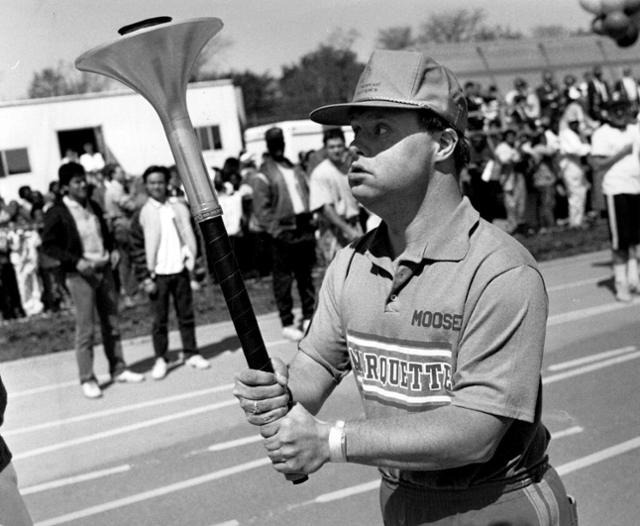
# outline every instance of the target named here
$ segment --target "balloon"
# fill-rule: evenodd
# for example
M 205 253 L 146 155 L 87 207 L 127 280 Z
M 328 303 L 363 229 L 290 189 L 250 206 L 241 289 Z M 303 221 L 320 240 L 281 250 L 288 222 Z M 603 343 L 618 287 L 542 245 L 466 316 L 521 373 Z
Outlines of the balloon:
M 592 32 L 598 35 L 604 35 L 607 33 L 606 32 L 603 26 L 604 19 L 604 15 L 599 15 L 593 19 L 591 26 Z
M 625 7 L 628 1 L 624 0 L 601 0 L 601 12 L 606 14 L 617 11 L 622 11 Z
M 639 32 L 638 28 L 635 24 L 631 24 L 625 35 L 624 35 L 616 40 L 617 45 L 621 47 L 629 47 L 633 45 L 638 40 Z
M 603 27 L 607 35 L 615 39 L 623 37 L 631 25 L 631 19 L 621 11 L 613 11 L 606 15 L 603 22 Z
M 602 13 L 602 0 L 580 0 L 579 2 L 582 8 L 591 13 L 597 15 Z

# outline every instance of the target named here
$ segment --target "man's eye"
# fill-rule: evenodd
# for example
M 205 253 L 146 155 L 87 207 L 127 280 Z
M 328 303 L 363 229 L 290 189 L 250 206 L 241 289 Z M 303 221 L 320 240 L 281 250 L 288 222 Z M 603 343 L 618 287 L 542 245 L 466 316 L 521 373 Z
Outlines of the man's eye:
M 379 124 L 374 127 L 374 132 L 376 136 L 382 136 L 387 134 L 389 130 L 387 126 L 380 124 Z

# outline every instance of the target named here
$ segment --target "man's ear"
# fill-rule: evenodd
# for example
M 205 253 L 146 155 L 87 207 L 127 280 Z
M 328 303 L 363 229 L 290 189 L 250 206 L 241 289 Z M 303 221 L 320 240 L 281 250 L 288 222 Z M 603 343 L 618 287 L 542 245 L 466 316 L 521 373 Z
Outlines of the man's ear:
M 458 142 L 458 137 L 456 132 L 451 128 L 447 128 L 441 132 L 438 141 L 438 148 L 435 155 L 435 162 L 441 162 L 451 158 Z

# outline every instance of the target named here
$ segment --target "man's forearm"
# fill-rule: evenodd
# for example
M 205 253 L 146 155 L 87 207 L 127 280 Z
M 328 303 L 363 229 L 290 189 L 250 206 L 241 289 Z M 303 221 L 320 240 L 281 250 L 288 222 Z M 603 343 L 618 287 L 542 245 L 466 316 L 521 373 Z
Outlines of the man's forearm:
M 302 352 L 298 352 L 289 365 L 289 380 L 288 384 L 295 402 L 300 403 L 313 415 L 317 414 L 324 402 L 336 386 L 336 383 L 332 376 L 319 364 Z
M 347 421 L 345 428 L 347 458 L 351 462 L 377 466 L 416 470 L 437 470 L 453 468 L 468 464 L 486 461 L 491 458 L 511 421 L 481 412 L 448 405 L 430 411 L 380 419 Z

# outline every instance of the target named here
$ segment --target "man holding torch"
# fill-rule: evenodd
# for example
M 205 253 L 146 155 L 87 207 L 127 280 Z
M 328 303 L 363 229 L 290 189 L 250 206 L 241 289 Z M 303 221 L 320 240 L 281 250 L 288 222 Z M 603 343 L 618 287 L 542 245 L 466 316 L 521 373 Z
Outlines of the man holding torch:
M 459 191 L 459 173 L 467 160 L 468 148 L 464 135 L 468 116 L 464 96 L 453 74 L 429 57 L 410 51 L 375 51 L 362 75 L 351 103 L 326 106 L 311 112 L 311 119 L 323 124 L 352 126 L 355 137 L 350 149 L 355 158 L 348 175 L 353 194 L 365 207 L 383 219 L 381 225 L 339 252 L 327 270 L 311 326 L 289 366 L 273 359 L 274 373 L 249 369 L 238 374 L 234 392 L 250 423 L 258 426 L 274 468 L 281 473 L 312 473 L 328 462 L 350 462 L 378 466 L 382 476 L 380 499 L 384 524 L 510 524 L 563 525 L 576 523 L 575 511 L 555 470 L 549 465 L 546 451 L 550 435 L 541 422 L 541 369 L 548 305 L 544 283 L 532 256 L 511 237 L 483 220 Z M 314 416 L 339 382 L 353 370 L 365 411 L 364 419 L 323 423 Z

